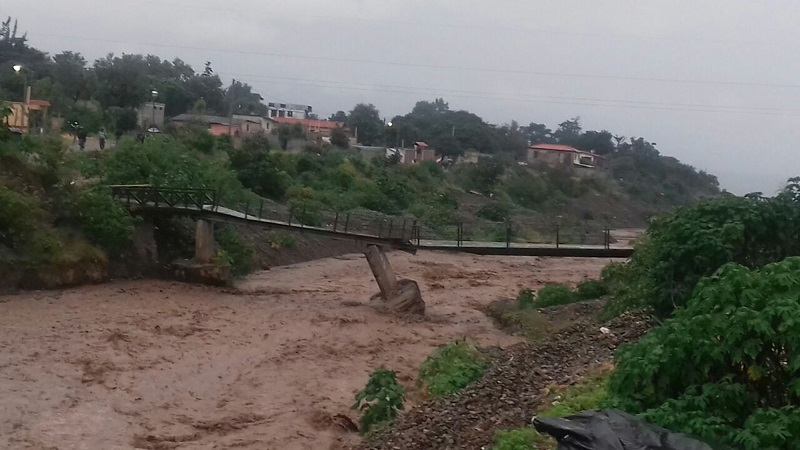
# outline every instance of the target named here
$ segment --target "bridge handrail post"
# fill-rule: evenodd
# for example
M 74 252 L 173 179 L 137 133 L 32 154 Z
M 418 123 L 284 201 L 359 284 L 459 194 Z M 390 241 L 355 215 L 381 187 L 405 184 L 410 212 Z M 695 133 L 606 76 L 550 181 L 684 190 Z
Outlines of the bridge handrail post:
M 460 222 L 457 226 L 457 246 L 459 249 L 462 245 L 463 235 L 463 222 Z
M 246 201 L 245 206 L 244 216 L 245 220 L 247 220 L 249 212 L 249 201 L 250 200 Z
M 346 218 L 344 228 L 344 233 L 347 233 L 348 231 L 349 222 L 350 218 L 350 214 L 349 211 L 346 215 Z
M 400 236 L 402 240 L 405 240 L 406 222 L 408 220 L 404 218 Z
M 338 223 L 339 213 L 340 212 L 336 211 L 333 225 L 333 231 L 335 232 L 337 231 Z
M 415 238 L 416 240 L 416 245 L 419 246 L 420 244 L 420 230 L 417 223 L 417 219 L 413 221 L 412 230 L 412 242 Z
M 379 224 L 378 228 L 377 237 L 379 237 L 380 239 L 382 232 L 384 219 L 379 219 Z
M 387 237 L 391 239 L 392 235 L 393 227 L 393 219 L 390 219 L 389 221 L 389 225 L 387 235 Z
M 289 210 L 289 214 L 287 224 L 290 225 L 291 225 L 294 211 L 294 207 L 292 205 Z
M 560 228 L 558 224 L 556 226 L 556 248 L 559 248 L 560 246 Z
M 510 248 L 511 239 L 512 233 L 512 226 L 510 220 L 506 225 L 506 248 Z
M 258 215 L 258 219 L 261 220 L 263 211 L 263 199 L 261 199 L 260 202 Z

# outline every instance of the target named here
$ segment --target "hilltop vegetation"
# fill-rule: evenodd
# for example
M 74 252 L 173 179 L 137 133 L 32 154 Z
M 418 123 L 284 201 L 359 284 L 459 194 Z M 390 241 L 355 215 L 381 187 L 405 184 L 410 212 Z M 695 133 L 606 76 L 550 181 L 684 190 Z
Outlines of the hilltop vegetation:
M 125 139 L 111 151 L 101 154 L 68 153 L 59 139 L 27 137 L 18 142 L 1 142 L 4 163 L 0 169 L 3 208 L 10 212 L 2 226 L 2 252 L 6 261 L 16 257 L 33 265 L 56 264 L 60 254 L 84 254 L 99 261 L 118 258 L 130 249 L 133 220 L 113 201 L 104 185 L 132 183 L 169 187 L 202 187 L 219 191 L 221 200 L 231 206 L 265 201 L 275 213 L 311 225 L 321 224 L 331 215 L 359 211 L 375 217 L 400 217 L 419 220 L 427 237 L 454 238 L 459 224 L 463 224 L 464 239 L 504 240 L 510 226 L 514 240 L 553 242 L 559 226 L 561 242 L 599 242 L 603 227 L 643 226 L 650 217 L 719 193 L 717 179 L 663 155 L 644 138 L 627 139 L 607 131 L 584 130 L 578 117 L 562 122 L 554 131 L 541 123 L 494 125 L 471 112 L 454 110 L 442 99 L 418 102 L 408 114 L 395 117 L 388 127 L 375 106 L 363 103 L 330 116 L 358 130 L 361 143 L 381 146 L 425 140 L 441 155 L 455 158 L 476 151 L 483 156 L 476 162 L 446 167 L 430 162 L 407 166 L 390 159 L 367 160 L 352 150 L 340 132 L 332 144 L 310 139 L 301 153 L 276 150 L 265 135 L 253 135 L 235 143 L 228 137 L 211 137 L 203 127 L 170 128 L 143 143 Z M 189 112 L 217 114 L 263 114 L 266 106 L 252 87 L 235 80 L 226 88 L 209 63 L 199 72 L 179 59 L 169 61 L 153 55 L 109 55 L 90 64 L 78 53 L 67 51 L 51 56 L 28 45 L 26 36 L 9 20 L 0 31 L 0 94 L 4 100 L 20 100 L 26 78 L 37 98 L 51 101 L 53 115 L 81 125 L 89 132 L 102 128 L 123 132 L 136 128 L 136 107 L 149 100 L 152 89 L 167 106 L 166 116 Z M 528 143 L 564 143 L 605 157 L 604 167 L 596 169 L 593 176 L 580 176 L 569 166 L 551 167 L 545 164 L 520 165 L 527 157 Z M 220 232 L 220 242 L 230 244 L 225 257 L 243 274 L 250 266 L 247 239 L 235 239 L 233 231 Z M 158 229 L 187 234 L 173 223 L 163 223 Z M 284 130 L 293 140 L 304 136 L 301 129 Z M 10 69 L 21 63 L 23 74 Z M 279 133 L 281 144 L 288 138 Z

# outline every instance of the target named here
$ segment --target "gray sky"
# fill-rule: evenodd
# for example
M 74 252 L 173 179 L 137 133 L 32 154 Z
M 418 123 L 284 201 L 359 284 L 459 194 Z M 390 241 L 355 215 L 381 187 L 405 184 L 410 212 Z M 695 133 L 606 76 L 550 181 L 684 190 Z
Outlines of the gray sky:
M 515 1 L 435 0 L 342 0 L 338 1 L 192 0 L 5 0 L 2 14 L 17 17 L 33 46 L 52 53 L 67 50 L 79 51 L 91 60 L 109 53 L 152 53 L 168 59 L 179 57 L 201 70 L 207 60 L 227 83 L 232 77 L 251 84 L 269 101 L 312 104 L 321 117 L 363 101 L 375 104 L 387 118 L 408 112 L 417 100 L 445 97 L 452 109 L 467 109 L 494 123 L 541 122 L 554 128 L 565 119 L 580 115 L 585 129 L 607 129 L 615 134 L 642 137 L 657 143 L 660 151 L 718 176 L 722 186 L 736 193 L 758 191 L 773 194 L 789 176 L 800 175 L 800 159 L 796 149 L 800 127 L 800 27 L 800 3 L 795 0 L 746 1 L 742 0 L 609 0 Z

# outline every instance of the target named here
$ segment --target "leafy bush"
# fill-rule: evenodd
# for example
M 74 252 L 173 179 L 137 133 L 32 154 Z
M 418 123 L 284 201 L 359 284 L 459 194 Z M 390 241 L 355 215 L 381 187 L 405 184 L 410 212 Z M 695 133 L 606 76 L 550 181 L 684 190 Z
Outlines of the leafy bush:
M 532 290 L 528 288 L 524 288 L 519 291 L 516 298 L 518 308 L 531 308 L 536 306 L 536 295 Z
M 477 216 L 490 221 L 499 222 L 506 222 L 510 218 L 511 212 L 510 207 L 506 204 L 495 202 L 484 206 L 479 209 L 476 214 Z
M 621 348 L 617 356 L 617 369 L 611 378 L 610 393 L 617 406 L 674 430 L 695 434 L 704 438 L 747 450 L 766 449 L 795 449 L 800 439 L 800 309 L 800 258 L 793 257 L 755 271 L 734 263 L 727 264 L 712 276 L 701 280 L 685 309 L 678 309 L 673 317 L 638 342 Z
M 397 381 L 396 372 L 380 368 L 372 373 L 365 388 L 356 394 L 355 399 L 356 401 L 352 408 L 363 412 L 360 422 L 360 430 L 362 434 L 367 434 L 374 426 L 391 422 L 397 415 L 398 411 L 403 410 L 403 405 L 405 398 L 405 390 Z
M 231 273 L 234 275 L 244 275 L 250 272 L 253 267 L 253 261 L 254 251 L 251 245 L 243 239 L 237 231 L 231 226 L 226 225 L 216 230 L 215 237 L 219 246 L 223 250 L 223 255 L 227 261 L 231 266 Z
M 19 246 L 26 240 L 37 226 L 43 219 L 43 213 L 39 200 L 35 197 L 18 192 L 0 184 L 0 243 L 12 248 Z
M 268 236 L 267 241 L 272 249 L 277 251 L 294 246 L 296 241 L 294 236 L 286 233 L 277 232 L 273 232 Z
M 492 449 L 495 450 L 531 450 L 535 448 L 534 445 L 543 439 L 534 428 L 520 428 L 519 429 L 499 430 L 496 432 Z
M 600 280 L 587 280 L 578 284 L 576 288 L 576 293 L 579 300 L 590 300 L 597 299 L 609 294 L 608 288 L 604 282 Z
M 741 197 L 730 196 L 708 200 L 680 210 L 673 215 L 652 222 L 646 239 L 635 246 L 636 251 L 625 267 L 615 269 L 616 280 L 610 280 L 615 295 L 609 307 L 613 313 L 640 307 L 650 308 L 661 317 L 668 317 L 675 308 L 685 305 L 700 278 L 713 274 L 724 263 L 735 262 L 750 268 L 757 268 L 771 262 L 779 261 L 789 256 L 800 255 L 800 206 L 790 193 L 786 192 L 772 198 L 766 198 L 756 195 Z
M 538 291 L 538 299 L 536 302 L 536 307 L 548 307 L 562 305 L 577 302 L 578 298 L 575 292 L 569 287 L 563 284 L 548 284 Z
M 131 242 L 134 230 L 134 218 L 112 196 L 109 188 L 99 185 L 94 185 L 77 192 L 73 208 L 69 213 L 77 222 L 89 240 L 107 250 L 118 252 L 127 248 Z
M 463 388 L 482 377 L 486 367 L 476 346 L 471 343 L 462 341 L 453 341 L 436 350 L 420 367 L 419 378 L 422 383 L 427 386 L 428 393 L 433 396 L 447 395 Z

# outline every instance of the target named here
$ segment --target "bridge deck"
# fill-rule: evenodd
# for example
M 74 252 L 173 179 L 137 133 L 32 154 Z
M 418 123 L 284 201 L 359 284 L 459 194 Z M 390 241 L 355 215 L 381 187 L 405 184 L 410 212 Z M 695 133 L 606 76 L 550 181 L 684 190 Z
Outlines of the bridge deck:
M 144 186 L 114 186 L 116 195 L 133 211 L 192 216 L 214 221 L 255 225 L 288 231 L 312 233 L 336 239 L 353 240 L 369 244 L 384 245 L 408 251 L 422 250 L 445 251 L 454 251 L 485 255 L 625 258 L 632 256 L 633 248 L 620 246 L 520 243 L 443 240 L 422 240 L 418 238 L 418 228 L 406 230 L 405 223 L 399 235 L 389 227 L 389 232 L 385 236 L 380 230 L 375 234 L 355 232 L 346 228 L 309 226 L 296 222 L 269 219 L 219 205 L 212 194 L 203 189 L 160 189 Z

